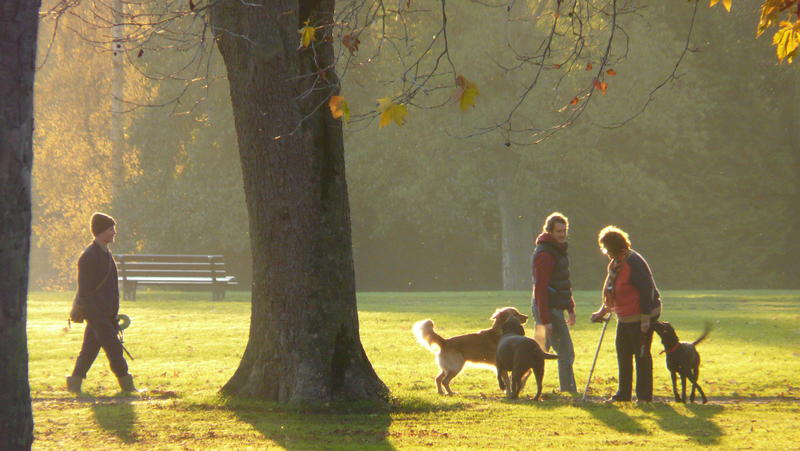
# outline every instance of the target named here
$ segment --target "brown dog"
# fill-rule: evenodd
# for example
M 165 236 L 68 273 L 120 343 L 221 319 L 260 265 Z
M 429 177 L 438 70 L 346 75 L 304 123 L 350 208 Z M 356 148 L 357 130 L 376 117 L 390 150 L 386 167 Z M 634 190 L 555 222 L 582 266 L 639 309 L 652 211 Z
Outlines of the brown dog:
M 539 400 L 542 392 L 542 383 L 544 375 L 544 359 L 558 359 L 557 355 L 544 352 L 536 341 L 524 336 L 524 327 L 513 317 L 508 319 L 502 328 L 502 337 L 498 344 L 496 362 L 498 383 L 501 390 L 505 390 L 507 395 L 511 399 L 516 399 L 532 371 L 535 376 L 537 384 L 537 392 L 533 400 Z M 508 370 L 512 373 L 510 382 L 508 375 Z
M 436 353 L 431 346 L 435 344 L 439 349 L 436 360 L 441 370 L 440 374 L 435 378 L 438 393 L 452 395 L 453 393 L 449 386 L 450 381 L 461 371 L 466 362 L 480 363 L 494 366 L 497 348 L 502 332 L 502 326 L 511 317 L 515 317 L 521 323 L 525 323 L 528 317 L 513 307 L 505 307 L 496 310 L 490 319 L 494 321 L 492 327 L 478 332 L 453 337 L 446 339 L 434 332 L 434 324 L 432 320 L 428 319 L 415 323 L 412 330 L 417 339 L 423 346 Z

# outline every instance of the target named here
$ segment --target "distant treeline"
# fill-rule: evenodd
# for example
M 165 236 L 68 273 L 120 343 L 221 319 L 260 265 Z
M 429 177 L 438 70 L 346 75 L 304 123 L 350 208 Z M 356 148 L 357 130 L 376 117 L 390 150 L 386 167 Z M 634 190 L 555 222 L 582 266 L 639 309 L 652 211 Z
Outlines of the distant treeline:
M 581 289 L 598 289 L 608 260 L 597 249 L 596 234 L 604 225 L 615 224 L 630 232 L 634 247 L 648 259 L 661 289 L 800 288 L 800 136 L 800 72 L 797 66 L 777 65 L 767 40 L 753 40 L 752 12 L 743 7 L 727 16 L 707 14 L 698 17 L 691 51 L 678 70 L 679 77 L 657 92 L 644 113 L 622 126 L 609 128 L 640 112 L 651 90 L 672 70 L 684 44 L 687 16 L 657 1 L 626 25 L 631 38 L 628 54 L 616 60 L 606 95 L 595 98 L 578 123 L 538 145 L 509 143 L 502 132 L 462 138 L 477 127 L 502 116 L 519 92 L 519 80 L 494 63 L 510 57 L 502 47 L 503 30 L 469 25 L 476 13 L 455 3 L 450 19 L 455 36 L 475 43 L 453 57 L 480 89 L 475 108 L 463 114 L 454 104 L 432 110 L 410 109 L 407 125 L 378 129 L 377 124 L 351 123 L 345 137 L 358 290 L 432 290 L 529 289 L 532 243 L 546 214 L 558 209 L 570 218 L 570 252 L 574 285 Z M 75 257 L 90 239 L 86 225 L 92 210 L 109 210 L 120 222 L 116 252 L 187 253 L 222 253 L 244 288 L 251 281 L 248 224 L 229 96 L 218 56 L 212 58 L 209 88 L 192 85 L 179 105 L 135 110 L 127 116 L 124 176 L 111 177 L 107 133 L 110 60 L 80 39 L 60 35 L 37 79 L 34 249 L 31 275 L 34 288 L 73 286 Z M 380 81 L 396 77 L 396 67 L 389 59 L 345 74 L 343 89 L 355 114 L 373 109 L 375 99 L 392 95 Z M 129 71 L 126 93 L 157 103 L 176 97 L 183 84 L 158 84 Z M 560 98 L 543 96 L 538 107 L 525 110 L 533 122 L 559 116 Z M 561 89 L 569 89 L 588 76 L 582 69 L 564 79 Z M 166 64 L 163 56 L 151 51 L 141 58 L 144 65 Z M 553 84 L 561 74 L 552 70 L 542 81 Z

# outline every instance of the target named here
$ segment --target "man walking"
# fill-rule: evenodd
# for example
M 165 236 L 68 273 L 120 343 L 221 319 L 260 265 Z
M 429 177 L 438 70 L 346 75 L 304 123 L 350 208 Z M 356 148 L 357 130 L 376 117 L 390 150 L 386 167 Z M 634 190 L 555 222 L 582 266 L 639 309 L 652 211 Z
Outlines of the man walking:
M 532 260 L 533 292 L 532 309 L 537 326 L 544 326 L 545 334 L 546 350 L 552 346 L 559 356 L 558 363 L 560 387 L 561 392 L 577 393 L 573 369 L 574 350 L 568 327 L 574 325 L 576 317 L 574 300 L 572 296 L 567 249 L 568 220 L 562 213 L 554 212 L 548 216 L 544 223 L 542 232 L 535 240 L 536 245 Z
M 86 321 L 82 347 L 71 376 L 66 377 L 67 389 L 72 393 L 81 393 L 81 385 L 98 354 L 99 350 L 103 349 L 109 361 L 111 369 L 118 379 L 121 391 L 130 392 L 137 391 L 134 385 L 132 376 L 128 373 L 128 366 L 123 354 L 122 344 L 117 337 L 118 328 L 117 317 L 119 309 L 119 293 L 116 267 L 108 245 L 113 242 L 116 234 L 114 218 L 102 213 L 94 213 L 91 218 L 91 231 L 95 239 L 83 252 L 78 261 L 78 298 L 84 309 Z

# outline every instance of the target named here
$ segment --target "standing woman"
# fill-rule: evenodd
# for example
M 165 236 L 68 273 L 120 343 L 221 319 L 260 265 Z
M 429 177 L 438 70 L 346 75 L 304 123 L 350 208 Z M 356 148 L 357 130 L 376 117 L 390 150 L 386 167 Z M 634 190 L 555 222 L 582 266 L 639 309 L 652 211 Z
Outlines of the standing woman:
M 616 314 L 618 319 L 616 334 L 616 348 L 618 364 L 618 391 L 609 401 L 630 401 L 632 394 L 632 357 L 636 361 L 636 393 L 638 401 L 651 402 L 653 381 L 652 358 L 650 350 L 653 333 L 651 322 L 657 320 L 661 312 L 660 294 L 655 284 L 650 268 L 645 260 L 639 253 L 632 249 L 628 234 L 615 226 L 607 226 L 600 231 L 598 241 L 601 249 L 610 259 L 606 278 L 603 288 L 603 303 L 599 311 L 592 314 L 591 321 L 599 321 L 609 312 Z

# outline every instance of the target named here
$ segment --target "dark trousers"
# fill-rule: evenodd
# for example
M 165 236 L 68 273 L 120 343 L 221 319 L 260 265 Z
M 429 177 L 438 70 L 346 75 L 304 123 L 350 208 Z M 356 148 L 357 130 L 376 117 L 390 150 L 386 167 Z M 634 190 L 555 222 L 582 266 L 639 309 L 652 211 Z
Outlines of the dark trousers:
M 618 365 L 618 390 L 616 396 L 619 400 L 630 400 L 632 393 L 632 378 L 633 366 L 632 359 L 635 360 L 636 374 L 636 393 L 638 401 L 652 401 L 653 383 L 653 363 L 650 349 L 653 335 L 652 326 L 646 334 L 642 334 L 640 322 L 618 323 L 616 331 L 616 346 Z M 642 354 L 642 343 L 644 343 L 644 351 Z
M 128 366 L 123 354 L 122 346 L 117 336 L 117 326 L 111 319 L 97 320 L 96 321 L 87 319 L 83 341 L 80 353 L 76 361 L 72 376 L 77 376 L 84 378 L 91 367 L 98 354 L 101 347 L 103 349 L 109 361 L 111 369 L 117 377 L 128 375 Z

